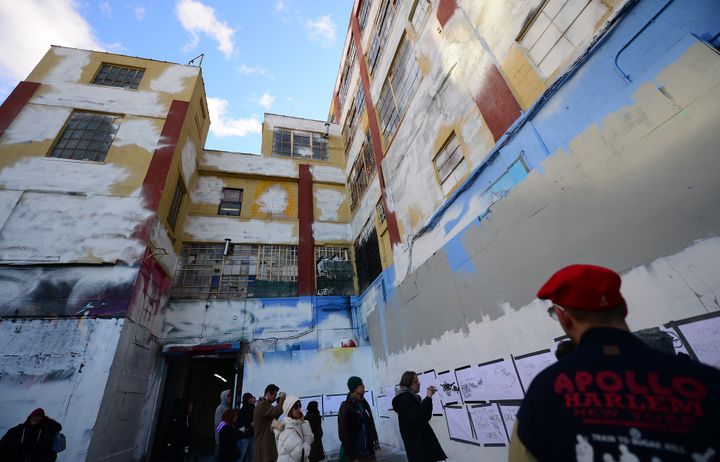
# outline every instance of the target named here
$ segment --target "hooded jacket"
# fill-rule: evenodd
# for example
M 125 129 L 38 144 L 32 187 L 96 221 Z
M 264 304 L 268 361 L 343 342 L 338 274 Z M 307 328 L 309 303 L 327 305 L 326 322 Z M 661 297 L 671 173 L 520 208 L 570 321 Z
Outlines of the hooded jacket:
M 358 438 L 362 430 L 362 425 L 363 417 L 367 417 L 367 425 L 364 444 L 371 455 L 379 446 L 379 441 L 371 409 L 368 402 L 363 398 L 361 402 L 356 402 L 352 397 L 349 392 L 346 399 L 341 405 L 338 414 L 338 432 L 339 438 L 343 446 L 344 452 L 351 461 L 361 456 L 358 452 L 357 448 L 359 443 Z
M 298 420 L 288 417 L 288 415 L 293 406 L 299 399 L 295 396 L 288 396 L 283 404 L 283 411 L 286 416 L 283 422 L 276 420 L 273 421 L 273 428 L 277 445 L 278 455 L 277 462 L 304 462 L 308 461 L 314 436 L 309 423 L 304 420 Z
M 447 458 L 429 423 L 432 416 L 432 399 L 428 397 L 421 399 L 417 394 L 405 387 L 400 387 L 392 402 L 393 410 L 398 414 L 399 428 L 405 447 L 407 457 L 409 462 L 429 462 L 446 460 Z
M 231 407 L 227 403 L 227 397 L 232 390 L 225 390 L 221 392 L 220 399 L 220 405 L 216 409 L 214 419 L 214 429 L 216 429 L 220 423 L 222 419 L 223 412 Z M 215 434 L 215 442 L 217 447 L 219 441 L 219 434 L 216 430 Z
M 56 453 L 52 451 L 52 446 L 56 436 L 62 429 L 61 425 L 53 419 L 43 416 L 41 422 L 35 426 L 30 425 L 30 417 L 27 418 L 25 422 L 14 427 L 7 431 L 0 442 L 0 455 L 3 461 L 14 462 L 50 462 L 55 461 L 57 457 Z

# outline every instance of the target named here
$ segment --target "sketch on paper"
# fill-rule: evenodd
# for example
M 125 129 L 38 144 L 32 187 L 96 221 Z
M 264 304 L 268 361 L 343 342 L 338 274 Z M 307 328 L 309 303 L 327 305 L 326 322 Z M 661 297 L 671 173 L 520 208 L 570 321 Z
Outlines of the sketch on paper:
M 458 382 L 462 398 L 463 398 L 464 402 L 481 401 L 483 400 L 482 393 L 484 381 L 483 377 L 480 374 L 479 368 L 475 366 L 468 367 L 454 370 Z
M 499 408 L 495 403 L 490 405 L 470 406 L 469 412 L 475 431 L 477 441 L 482 444 L 506 444 L 507 440 L 503 423 Z
M 720 315 L 714 317 L 702 319 L 684 324 L 677 325 L 677 327 L 685 338 L 690 347 L 699 361 L 716 368 L 720 368 Z
M 517 414 L 519 410 L 520 406 L 518 405 L 512 405 L 498 404 L 501 413 L 508 441 L 509 442 L 515 423 Z
M 524 395 L 517 375 L 511 361 L 503 360 L 498 361 L 481 365 L 477 369 L 479 378 L 482 379 L 481 388 L 477 395 L 480 399 L 485 401 L 496 400 L 511 400 L 522 399 Z
M 513 358 L 520 380 L 525 391 L 527 390 L 535 376 L 543 370 L 557 361 L 553 353 L 549 350 L 544 350 L 539 352 L 528 354 Z
M 441 395 L 443 392 L 443 388 L 436 377 L 434 369 L 417 375 L 420 381 L 421 387 L 421 396 L 424 396 L 424 391 L 431 386 L 435 387 L 438 391 L 432 396 L 433 410 L 433 415 L 439 416 L 443 416 L 443 404 L 441 399 Z
M 324 416 L 337 416 L 341 405 L 345 400 L 347 396 L 346 394 L 327 394 L 323 396 L 323 404 L 322 404 Z
M 676 354 L 681 353 L 689 355 L 686 347 L 679 335 L 673 328 L 669 327 L 660 326 L 659 329 L 663 332 L 667 333 L 672 338 L 673 348 Z
M 437 380 L 439 392 L 438 392 L 440 400 L 444 406 L 453 403 L 461 403 L 461 398 L 460 389 L 457 384 L 457 380 L 454 374 L 449 371 L 445 371 L 437 374 Z

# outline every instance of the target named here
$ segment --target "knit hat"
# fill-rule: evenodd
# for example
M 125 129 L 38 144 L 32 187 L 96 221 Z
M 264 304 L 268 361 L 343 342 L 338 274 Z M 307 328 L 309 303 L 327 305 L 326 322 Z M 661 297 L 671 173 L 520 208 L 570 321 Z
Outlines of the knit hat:
M 45 414 L 44 409 L 40 408 L 38 408 L 31 412 L 31 413 L 29 416 L 29 418 L 36 417 L 45 417 Z
M 298 397 L 294 395 L 288 395 L 285 399 L 282 408 L 285 415 L 288 416 L 290 411 L 295 404 L 299 401 Z
M 355 376 L 353 376 L 348 379 L 347 384 L 348 388 L 350 392 L 354 392 L 357 387 L 363 384 L 363 380 L 359 377 Z

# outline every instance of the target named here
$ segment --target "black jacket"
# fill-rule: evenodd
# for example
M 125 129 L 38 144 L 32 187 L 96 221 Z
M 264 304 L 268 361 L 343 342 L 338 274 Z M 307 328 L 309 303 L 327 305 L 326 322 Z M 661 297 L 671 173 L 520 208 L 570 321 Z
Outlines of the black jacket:
M 360 433 L 363 418 L 363 414 L 367 416 L 368 420 L 368 430 L 366 435 L 367 441 L 367 446 L 372 452 L 379 447 L 379 441 L 370 406 L 367 401 L 363 398 L 362 403 L 363 413 L 357 411 L 355 403 L 348 393 L 346 400 L 341 404 L 338 416 L 338 434 L 346 455 L 351 460 L 357 459 L 359 456 L 356 449 L 357 438 Z
M 316 462 L 325 459 L 326 455 L 325 456 L 322 440 L 323 432 L 321 423 L 322 419 L 319 413 L 309 413 L 305 415 L 305 420 L 309 423 L 314 436 L 314 439 L 311 445 L 311 450 L 309 456 L 310 462 Z
M 398 394 L 392 401 L 393 409 L 398 415 L 400 432 L 404 443 L 407 456 L 409 462 L 429 462 L 446 460 L 447 458 L 429 423 L 432 416 L 432 399 L 427 397 L 422 400 L 416 395 L 407 391 Z
M 192 448 L 192 428 L 190 415 L 188 411 L 189 402 L 184 400 L 176 400 L 173 420 L 171 424 L 168 446 L 168 452 L 167 456 L 170 461 L 184 461 Z
M 237 447 L 237 442 L 240 437 L 240 432 L 231 425 L 224 425 L 219 434 L 218 462 L 234 462 L 240 457 L 240 453 Z
M 660 460 L 664 462 L 698 460 L 712 452 L 720 455 L 720 438 L 717 430 L 720 419 L 720 370 L 650 348 L 630 333 L 622 330 L 609 328 L 594 328 L 584 333 L 576 351 L 539 373 L 530 385 L 517 416 L 517 436 L 526 449 L 540 461 L 582 460 Z
M 246 438 L 252 438 L 254 434 L 252 423 L 253 423 L 253 417 L 255 405 L 251 404 L 246 404 L 238 411 L 238 418 L 236 423 L 236 427 L 238 430 L 244 427 L 245 431 L 240 430 L 240 434 L 239 436 L 241 439 Z
M 52 451 L 52 446 L 55 440 L 56 435 L 63 429 L 59 423 L 47 417 L 43 417 L 43 419 L 37 426 L 30 426 L 29 420 L 8 430 L 0 442 L 0 460 L 10 462 L 52 462 L 56 460 L 57 454 Z

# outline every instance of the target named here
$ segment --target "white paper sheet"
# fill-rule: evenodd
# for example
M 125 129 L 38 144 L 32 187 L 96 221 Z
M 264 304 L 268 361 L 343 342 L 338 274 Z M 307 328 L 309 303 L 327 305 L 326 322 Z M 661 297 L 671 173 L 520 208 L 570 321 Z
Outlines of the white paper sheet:
M 509 441 L 512 434 L 513 428 L 516 420 L 516 416 L 520 406 L 516 405 L 504 405 L 500 404 L 499 406 L 503 419 L 508 440 Z
M 457 379 L 461 394 L 464 402 L 477 401 L 481 401 L 488 398 L 483 398 L 481 391 L 483 384 L 483 378 L 477 365 L 462 369 L 455 370 L 455 375 Z
M 386 401 L 387 396 L 385 395 L 379 395 L 377 396 L 378 406 L 378 415 L 381 417 L 389 417 L 389 412 L 390 412 L 386 406 L 387 406 L 387 399 Z
M 420 395 L 424 398 L 427 393 L 427 388 L 430 386 L 434 386 L 438 391 L 434 394 L 432 398 L 433 404 L 433 415 L 443 415 L 443 405 L 441 400 L 441 396 L 442 388 L 438 382 L 434 370 L 426 372 L 422 375 L 421 384 Z
M 477 441 L 482 444 L 507 444 L 507 438 L 499 409 L 496 404 L 484 406 L 470 406 L 469 411 L 475 431 Z
M 323 395 L 317 395 L 315 396 L 308 396 L 299 398 L 302 406 L 301 410 L 304 416 L 307 412 L 307 406 L 309 402 L 313 401 L 317 401 L 319 409 L 321 415 L 323 415 Z
M 324 416 L 334 416 L 338 415 L 339 410 L 340 406 L 345 400 L 347 396 L 346 394 L 329 394 L 323 395 L 323 408 Z
M 524 357 L 520 359 L 514 358 L 515 365 L 524 389 L 526 392 L 530 384 L 536 375 L 547 367 L 553 364 L 557 361 L 554 354 L 549 351 Z
M 462 403 L 461 399 L 460 390 L 455 376 L 453 371 L 447 371 L 437 375 L 438 393 L 442 404 L 445 405 L 452 403 Z
M 683 335 L 699 361 L 713 367 L 720 368 L 720 316 L 701 320 L 686 324 L 682 324 L 678 326 Z
M 478 367 L 479 375 L 482 380 L 480 388 L 476 395 L 481 397 L 482 400 L 512 400 L 521 399 L 524 397 L 520 383 L 511 361 L 504 360 L 489 364 Z
M 660 326 L 659 329 L 664 332 L 668 333 L 672 337 L 673 343 L 673 347 L 676 354 L 680 353 L 689 354 L 683 342 L 677 332 L 672 328 L 667 328 L 663 326 Z
M 450 438 L 463 441 L 471 442 L 475 440 L 470 422 L 469 416 L 465 407 L 446 407 L 445 412 Z

